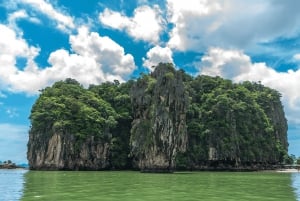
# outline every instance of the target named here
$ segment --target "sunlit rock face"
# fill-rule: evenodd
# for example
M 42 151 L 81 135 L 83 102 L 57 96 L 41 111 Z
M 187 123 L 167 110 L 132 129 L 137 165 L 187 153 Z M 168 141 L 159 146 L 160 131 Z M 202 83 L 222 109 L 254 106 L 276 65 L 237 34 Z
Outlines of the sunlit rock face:
M 146 75 L 140 78 L 133 87 L 131 93 L 132 102 L 134 115 L 134 119 L 132 124 L 130 144 L 131 146 L 131 151 L 134 161 L 134 166 L 144 172 L 168 172 L 173 170 L 175 166 L 175 160 L 177 152 L 185 150 L 187 142 L 186 121 L 186 115 L 188 104 L 188 98 L 182 79 L 181 72 L 175 71 L 171 64 L 159 64 L 156 68 L 150 75 Z
M 30 169 L 37 170 L 99 170 L 108 168 L 109 164 L 108 160 L 109 150 L 109 143 L 104 143 L 91 137 L 88 138 L 83 142 L 78 143 L 75 139 L 73 135 L 69 134 L 62 134 L 54 133 L 49 139 L 45 139 L 44 134 L 40 135 L 35 133 L 31 133 L 28 145 L 28 153 L 27 153 Z

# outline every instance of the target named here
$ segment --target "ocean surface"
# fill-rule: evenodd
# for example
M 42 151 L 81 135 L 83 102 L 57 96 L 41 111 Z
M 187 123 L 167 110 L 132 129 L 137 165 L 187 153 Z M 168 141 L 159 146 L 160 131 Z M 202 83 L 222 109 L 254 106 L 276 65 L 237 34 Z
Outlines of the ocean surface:
M 300 173 L 255 172 L 181 172 L 170 174 L 148 174 L 136 172 L 126 171 L 74 172 L 62 172 L 53 171 L 49 172 L 41 171 L 15 170 L 0 170 L 0 200 L 7 201 L 23 200 L 26 201 L 36 200 L 49 201 L 78 201 L 98 200 L 109 201 L 199 201 L 197 200 L 210 201 L 291 201 L 300 200 Z

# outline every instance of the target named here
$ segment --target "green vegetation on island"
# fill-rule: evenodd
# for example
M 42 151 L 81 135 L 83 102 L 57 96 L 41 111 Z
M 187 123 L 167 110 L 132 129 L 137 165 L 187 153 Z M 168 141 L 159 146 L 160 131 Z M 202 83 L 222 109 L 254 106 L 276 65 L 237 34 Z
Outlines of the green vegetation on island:
M 282 105 L 280 100 L 281 96 L 277 91 L 264 86 L 260 83 L 245 82 L 237 83 L 218 77 L 212 77 L 201 75 L 194 77 L 187 74 L 182 70 L 175 70 L 172 64 L 164 64 L 160 63 L 151 74 L 142 74 L 140 78 L 122 83 L 117 81 L 93 85 L 86 89 L 73 79 L 57 82 L 52 86 L 42 90 L 40 96 L 32 108 L 30 117 L 31 123 L 28 147 L 28 157 L 30 169 L 100 170 L 105 169 L 139 169 L 143 171 L 171 171 L 175 169 L 261 169 L 284 163 L 288 161 L 287 123 Z

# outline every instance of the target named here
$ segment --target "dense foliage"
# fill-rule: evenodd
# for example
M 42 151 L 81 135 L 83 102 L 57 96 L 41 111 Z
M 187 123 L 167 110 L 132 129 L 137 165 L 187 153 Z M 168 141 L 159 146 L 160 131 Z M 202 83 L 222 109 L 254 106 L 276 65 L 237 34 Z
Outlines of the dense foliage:
M 100 96 L 104 100 L 109 103 L 110 103 L 114 110 L 117 114 L 116 122 L 117 121 L 116 126 L 111 129 L 112 137 L 111 139 L 110 156 L 111 167 L 118 169 L 126 168 L 130 168 L 131 165 L 129 157 L 130 150 L 129 145 L 130 134 L 131 124 L 133 117 L 131 105 L 131 100 L 129 94 L 131 88 L 134 82 L 130 81 L 121 84 L 117 81 L 113 82 L 115 83 L 107 82 L 100 85 L 90 85 L 89 90 Z
M 123 168 L 128 166 L 128 162 L 130 125 L 132 120 L 129 92 L 131 83 L 120 84 L 119 82 L 109 83 L 104 83 L 98 86 L 91 85 L 89 89 L 83 88 L 75 79 L 67 79 L 64 81 L 56 82 L 52 87 L 48 87 L 41 91 L 41 95 L 33 106 L 30 117 L 32 126 L 30 132 L 37 135 L 43 133 L 45 140 L 55 133 L 64 135 L 71 134 L 75 136 L 77 144 L 83 143 L 86 138 L 92 136 L 106 142 L 111 144 L 110 155 L 111 168 Z
M 69 79 L 55 83 L 52 87 L 48 87 L 42 91 L 41 95 L 33 107 L 30 117 L 32 125 L 32 129 L 41 131 L 46 129 L 53 130 L 53 132 L 59 132 L 61 131 L 74 134 L 78 138 L 84 138 L 88 135 L 94 135 L 101 138 L 104 138 L 106 133 L 105 131 L 116 126 L 116 122 L 117 114 L 108 102 L 104 101 L 100 96 L 90 91 L 85 89 L 76 81 L 72 79 Z
M 280 94 L 275 90 L 265 87 L 258 83 L 245 82 L 240 84 L 234 84 L 229 80 L 225 80 L 219 77 L 211 77 L 202 75 L 187 81 L 186 84 L 190 97 L 190 106 L 187 115 L 187 120 L 189 139 L 188 151 L 178 158 L 178 166 L 183 166 L 200 167 L 204 165 L 219 166 L 246 166 L 253 163 L 264 164 L 275 164 L 283 160 L 287 153 L 287 138 L 286 140 L 287 125 L 280 100 Z M 212 163 L 208 162 L 215 161 Z
M 189 98 L 188 110 L 186 114 L 186 124 L 188 137 L 187 150 L 177 156 L 177 168 L 201 168 L 211 166 L 222 166 L 227 167 L 250 166 L 254 164 L 277 164 L 284 161 L 287 157 L 287 125 L 280 99 L 281 95 L 277 91 L 264 86 L 259 83 L 246 82 L 237 84 L 219 77 L 211 77 L 202 75 L 195 77 L 191 77 L 182 70 L 179 70 L 180 78 L 183 83 Z M 132 97 L 140 97 L 135 93 L 139 91 L 136 87 L 142 84 L 150 94 L 155 94 L 158 89 L 157 81 L 151 74 L 142 76 L 136 81 L 131 80 L 121 84 L 117 81 L 104 83 L 100 85 L 91 85 L 87 90 L 74 79 L 57 82 L 51 87 L 43 89 L 40 96 L 32 108 L 30 118 L 32 126 L 30 132 L 34 135 L 52 135 L 57 132 L 62 135 L 73 134 L 80 144 L 90 135 L 109 143 L 109 156 L 110 168 L 131 168 L 130 149 L 130 132 L 134 118 L 133 112 Z M 177 79 L 174 75 L 175 70 L 168 64 L 159 64 L 168 68 L 171 73 L 166 72 L 163 79 Z M 135 86 L 135 91 L 131 90 Z

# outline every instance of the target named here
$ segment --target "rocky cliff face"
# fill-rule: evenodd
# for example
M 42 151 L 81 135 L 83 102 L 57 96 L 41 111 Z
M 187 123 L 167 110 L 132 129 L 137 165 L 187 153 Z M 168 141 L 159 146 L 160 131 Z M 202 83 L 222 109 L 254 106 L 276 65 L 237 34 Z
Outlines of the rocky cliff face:
M 30 169 L 61 170 L 98 170 L 108 168 L 110 164 L 109 159 L 111 138 L 112 140 L 111 129 L 117 125 L 116 119 L 118 116 L 112 107 L 97 94 L 89 90 L 85 89 L 76 81 L 71 79 L 55 83 L 52 87 L 45 88 L 36 102 L 33 106 L 30 117 L 31 123 L 31 128 L 29 134 L 28 151 L 27 156 L 29 163 Z
M 105 143 L 101 140 L 97 140 L 92 136 L 79 143 L 73 135 L 59 133 L 55 133 L 47 139 L 42 135 L 38 135 L 35 133 L 30 133 L 30 137 L 28 147 L 28 160 L 30 165 L 30 169 L 37 170 L 96 170 L 107 169 L 109 166 L 108 155 L 109 157 L 109 143 Z
M 261 94 L 261 96 L 257 98 L 261 100 L 258 101 L 262 107 L 266 114 L 273 128 L 272 137 L 274 144 L 274 150 L 269 152 L 273 152 L 273 161 L 284 161 L 284 157 L 285 157 L 284 153 L 287 153 L 288 149 L 287 131 L 288 129 L 287 121 L 285 117 L 285 114 L 283 106 L 280 100 L 281 95 L 276 91 L 266 88 L 264 88 L 265 92 Z
M 131 94 L 134 117 L 134 119 L 132 124 L 130 146 L 131 144 L 131 153 L 134 159 L 134 166 L 144 171 L 172 171 L 175 166 L 175 160 L 177 152 L 185 150 L 187 141 L 186 122 L 186 115 L 188 103 L 188 97 L 185 90 L 181 75 L 178 71 L 177 73 L 170 64 L 160 64 L 151 75 L 146 75 L 138 80 L 134 86 L 133 86 Z

